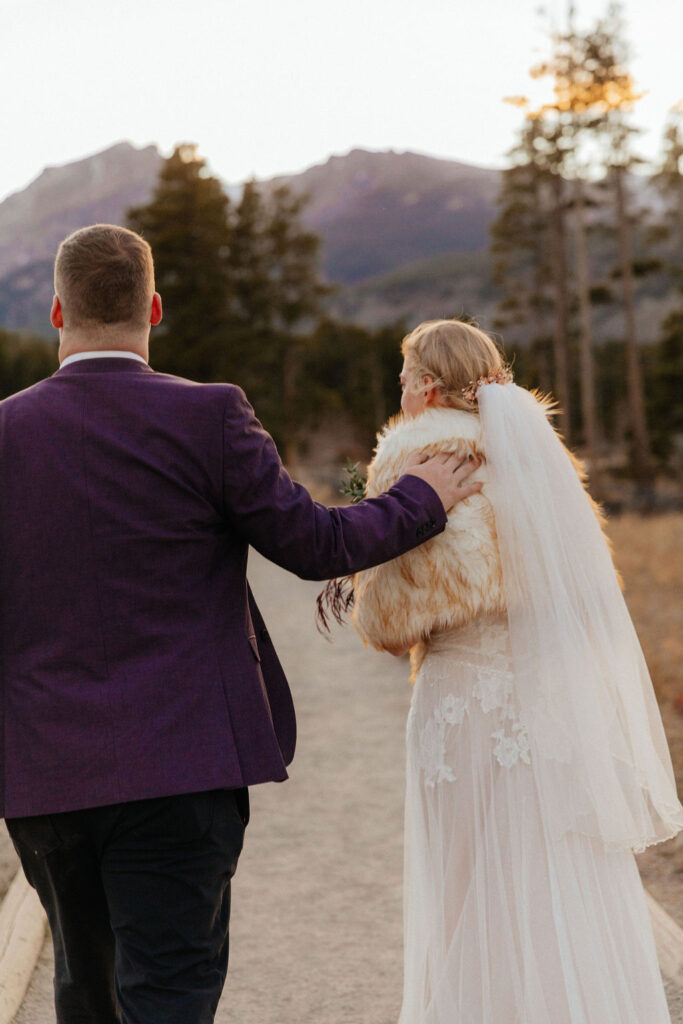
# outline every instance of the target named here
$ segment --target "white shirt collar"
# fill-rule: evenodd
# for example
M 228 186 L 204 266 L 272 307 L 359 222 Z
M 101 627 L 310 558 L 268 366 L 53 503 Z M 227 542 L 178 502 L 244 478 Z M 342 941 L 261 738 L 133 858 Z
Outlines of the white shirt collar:
M 135 359 L 147 365 L 146 360 L 137 353 L 125 350 L 90 350 L 76 353 L 69 355 L 60 363 L 60 369 L 73 362 L 94 358 L 130 358 Z

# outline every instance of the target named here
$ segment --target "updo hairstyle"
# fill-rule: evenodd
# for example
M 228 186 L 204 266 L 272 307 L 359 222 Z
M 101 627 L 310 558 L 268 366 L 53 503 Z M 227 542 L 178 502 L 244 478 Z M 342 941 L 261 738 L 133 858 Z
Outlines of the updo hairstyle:
M 462 394 L 463 389 L 480 378 L 495 374 L 505 368 L 504 359 L 494 340 L 476 325 L 455 319 L 442 319 L 424 322 L 403 338 L 401 349 L 405 362 L 406 387 L 413 392 L 424 392 L 435 386 L 439 389 L 442 403 L 447 407 L 472 412 L 477 412 L 476 402 L 469 401 Z M 431 378 L 431 383 L 423 384 L 424 376 Z

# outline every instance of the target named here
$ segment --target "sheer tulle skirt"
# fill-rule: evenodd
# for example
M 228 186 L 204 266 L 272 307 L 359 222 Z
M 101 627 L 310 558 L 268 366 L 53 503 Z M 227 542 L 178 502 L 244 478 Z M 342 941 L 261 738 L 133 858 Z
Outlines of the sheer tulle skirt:
M 505 621 L 485 620 L 434 639 L 416 681 L 407 730 L 404 1001 L 399 1024 L 670 1024 L 645 897 L 632 852 L 607 852 L 597 840 L 574 834 L 551 841 L 541 818 L 525 732 L 516 705 Z

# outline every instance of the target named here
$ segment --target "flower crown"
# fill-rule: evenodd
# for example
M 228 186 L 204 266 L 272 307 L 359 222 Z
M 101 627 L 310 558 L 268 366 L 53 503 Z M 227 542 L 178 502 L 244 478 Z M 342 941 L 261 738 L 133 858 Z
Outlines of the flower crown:
M 497 383 L 503 385 L 513 381 L 513 375 L 510 369 L 504 368 L 493 374 L 481 377 L 475 381 L 470 381 L 467 386 L 461 389 L 461 393 L 466 400 L 472 402 L 476 402 L 479 389 L 485 385 Z

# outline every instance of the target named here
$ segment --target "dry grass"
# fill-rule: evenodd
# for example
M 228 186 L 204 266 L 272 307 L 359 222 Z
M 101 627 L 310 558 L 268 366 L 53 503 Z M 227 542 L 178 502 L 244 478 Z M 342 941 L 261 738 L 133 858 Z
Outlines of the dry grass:
M 678 783 L 683 786 L 683 605 L 683 513 L 673 513 L 645 518 L 629 515 L 612 520 L 609 525 L 609 533 L 614 544 L 615 561 L 624 578 L 625 589 L 624 594 L 646 658 L 667 730 Z
M 648 518 L 628 515 L 612 520 L 609 525 L 609 533 L 614 543 L 616 563 L 624 578 L 626 599 L 646 656 L 657 695 L 661 702 L 673 702 L 683 694 L 681 667 L 683 663 L 683 637 L 681 629 L 683 618 L 683 514 L 675 513 Z
M 610 521 L 608 531 L 614 544 L 616 563 L 624 578 L 626 599 L 648 663 L 668 739 L 679 790 L 683 788 L 683 514 L 673 513 L 649 518 L 627 515 Z M 653 894 L 683 926 L 683 844 L 680 838 L 651 848 L 637 859 L 644 882 Z

